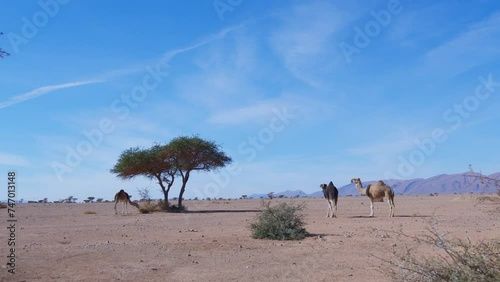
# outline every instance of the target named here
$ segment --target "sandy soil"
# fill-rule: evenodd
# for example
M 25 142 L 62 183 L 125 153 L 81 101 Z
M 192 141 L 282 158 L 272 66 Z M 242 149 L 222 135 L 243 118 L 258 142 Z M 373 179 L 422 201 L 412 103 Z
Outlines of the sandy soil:
M 185 201 L 190 212 L 181 214 L 167 213 L 141 214 L 135 209 L 130 208 L 132 215 L 114 215 L 113 203 L 73 204 L 21 204 L 16 207 L 17 222 L 16 229 L 16 275 L 9 274 L 5 265 L 8 248 L 5 237 L 9 232 L 3 227 L 0 248 L 4 262 L 0 274 L 0 281 L 45 281 L 49 280 L 76 281 L 109 281 L 113 280 L 130 281 L 391 281 L 379 271 L 384 262 L 374 256 L 391 259 L 393 250 L 401 250 L 406 246 L 413 246 L 417 243 L 411 238 L 399 236 L 391 231 L 402 231 L 409 235 L 424 235 L 432 220 L 437 220 L 437 230 L 449 232 L 451 236 L 475 241 L 483 239 L 500 239 L 500 201 L 498 196 L 491 196 L 492 201 L 478 195 L 449 195 L 427 196 L 395 196 L 396 217 L 388 218 L 389 209 L 387 203 L 376 203 L 375 218 L 369 218 L 369 200 L 365 197 L 343 197 L 339 199 L 338 218 L 326 218 L 327 204 L 325 199 L 274 199 L 275 202 L 286 201 L 306 204 L 305 214 L 306 228 L 312 235 L 301 241 L 281 241 L 257 240 L 250 237 L 249 224 L 254 221 L 261 205 L 260 200 L 200 201 Z M 423 253 L 429 252 L 427 248 L 418 248 Z M 90 210 L 97 214 L 86 214 Z

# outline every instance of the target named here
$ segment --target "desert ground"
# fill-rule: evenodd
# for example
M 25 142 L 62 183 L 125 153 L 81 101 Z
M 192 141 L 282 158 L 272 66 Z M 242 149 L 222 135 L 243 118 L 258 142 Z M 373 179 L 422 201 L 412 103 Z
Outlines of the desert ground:
M 474 242 L 485 239 L 500 240 L 500 197 L 496 195 L 415 195 L 395 196 L 395 217 L 388 218 L 389 208 L 387 203 L 375 203 L 375 218 L 369 218 L 369 198 L 360 196 L 339 198 L 338 218 L 326 218 L 327 201 L 319 198 L 273 199 L 276 203 L 282 202 L 303 203 L 306 228 L 311 235 L 300 241 L 280 241 L 251 239 L 249 224 L 254 221 L 261 207 L 261 199 L 204 201 L 185 201 L 188 213 L 162 213 L 141 214 L 134 208 L 129 206 L 130 215 L 114 215 L 113 203 L 45 204 L 20 204 L 16 206 L 16 263 L 15 274 L 8 273 L 4 262 L 0 275 L 1 281 L 196 281 L 391 281 L 380 270 L 386 267 L 382 259 L 394 259 L 393 252 L 416 246 L 417 242 L 411 237 L 426 234 L 431 226 L 453 238 L 469 239 Z M 432 248 L 424 246 L 415 250 L 423 255 L 432 255 Z M 2 254 L 8 253 L 7 243 L 3 238 L 0 250 Z M 2 239 L 7 233 L 6 228 L 2 228 Z M 399 235 L 403 231 L 408 237 Z

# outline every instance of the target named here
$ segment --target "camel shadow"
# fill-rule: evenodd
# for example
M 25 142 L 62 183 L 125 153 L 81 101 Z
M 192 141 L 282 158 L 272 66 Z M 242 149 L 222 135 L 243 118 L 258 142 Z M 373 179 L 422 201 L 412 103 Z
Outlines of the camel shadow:
M 307 236 L 305 237 L 314 237 L 318 238 L 327 237 L 340 236 L 344 236 L 341 234 L 336 234 L 320 233 L 309 233 L 305 235 Z
M 432 216 L 426 215 L 394 215 L 395 218 L 429 218 Z M 348 218 L 368 218 L 366 219 L 381 217 L 389 217 L 387 216 L 377 216 L 373 217 L 367 216 L 351 216 Z
M 261 212 L 261 210 L 193 210 L 195 211 L 191 210 L 189 211 L 185 211 L 182 213 L 189 213 L 187 214 L 194 213 L 233 213 L 254 213 Z

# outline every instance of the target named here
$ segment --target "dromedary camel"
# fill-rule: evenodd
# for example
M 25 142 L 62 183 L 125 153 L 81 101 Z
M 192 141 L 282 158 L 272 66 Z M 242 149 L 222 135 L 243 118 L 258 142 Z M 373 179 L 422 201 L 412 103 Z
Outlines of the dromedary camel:
M 119 201 L 122 205 L 122 210 L 121 215 L 122 213 L 123 215 L 124 209 L 127 214 L 128 212 L 128 208 L 127 210 L 128 204 L 130 204 L 138 209 L 140 208 L 138 204 L 131 201 L 130 198 L 131 196 L 122 189 L 117 194 L 116 192 L 114 200 L 115 202 L 114 209 L 116 215 L 117 213 L 116 207 Z
M 324 184 L 321 184 L 320 187 L 322 188 L 324 195 L 325 199 L 327 199 L 328 203 L 328 209 L 326 217 L 334 217 L 336 218 L 337 209 L 338 191 L 331 181 L 328 185 Z
M 381 180 L 373 184 L 368 184 L 366 189 L 362 187 L 362 183 L 360 178 L 353 178 L 350 182 L 355 184 L 361 195 L 366 195 L 370 198 L 371 204 L 371 210 L 370 217 L 374 217 L 374 209 L 373 202 L 383 202 L 386 197 L 390 208 L 390 212 L 389 217 L 394 217 L 394 211 L 395 207 L 394 202 L 394 196 L 395 194 L 393 189 L 382 181 Z

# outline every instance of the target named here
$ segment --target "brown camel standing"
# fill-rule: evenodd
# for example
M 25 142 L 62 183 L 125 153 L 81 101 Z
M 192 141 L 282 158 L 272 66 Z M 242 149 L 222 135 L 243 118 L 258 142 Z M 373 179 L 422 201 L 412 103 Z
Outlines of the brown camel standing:
M 130 198 L 131 196 L 122 189 L 117 194 L 116 192 L 114 200 L 115 202 L 114 209 L 116 215 L 117 213 L 116 207 L 119 201 L 122 205 L 122 210 L 121 214 L 123 214 L 124 210 L 128 215 L 128 208 L 127 210 L 128 204 L 130 204 L 139 209 L 139 205 L 138 204 L 131 201 Z
M 366 195 L 370 198 L 371 204 L 371 210 L 370 217 L 374 217 L 374 209 L 373 202 L 383 202 L 386 197 L 388 202 L 390 208 L 390 212 L 389 217 L 394 217 L 394 211 L 395 207 L 394 202 L 394 196 L 395 194 L 393 189 L 382 181 L 381 180 L 373 184 L 369 184 L 366 188 L 363 188 L 360 178 L 353 178 L 350 182 L 355 184 L 357 188 L 361 195 Z

